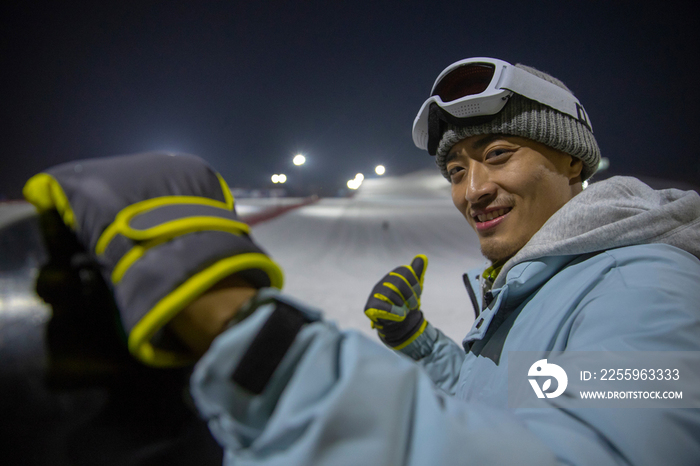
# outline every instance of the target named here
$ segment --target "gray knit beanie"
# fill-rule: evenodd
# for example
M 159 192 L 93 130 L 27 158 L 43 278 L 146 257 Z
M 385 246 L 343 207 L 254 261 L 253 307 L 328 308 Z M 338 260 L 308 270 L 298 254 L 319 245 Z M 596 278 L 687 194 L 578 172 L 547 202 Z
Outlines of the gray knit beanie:
M 503 109 L 490 121 L 484 124 L 469 126 L 457 126 L 449 124 L 439 144 L 436 155 L 436 163 L 445 178 L 450 179 L 446 169 L 446 156 L 454 145 L 470 136 L 486 134 L 500 134 L 523 137 L 538 142 L 582 160 L 583 166 L 581 175 L 582 181 L 591 177 L 597 169 L 600 158 L 600 151 L 592 131 L 579 121 L 550 107 L 517 94 L 513 94 Z M 529 72 L 564 89 L 573 94 L 560 80 L 538 70 L 518 63 L 516 67 Z

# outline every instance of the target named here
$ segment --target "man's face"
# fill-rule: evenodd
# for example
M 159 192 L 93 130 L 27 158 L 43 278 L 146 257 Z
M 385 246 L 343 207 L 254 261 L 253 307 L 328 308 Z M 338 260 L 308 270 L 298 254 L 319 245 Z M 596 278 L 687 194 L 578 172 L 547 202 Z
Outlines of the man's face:
M 555 212 L 581 190 L 580 173 L 582 166 L 581 161 L 544 145 L 524 138 L 490 134 L 473 136 L 462 140 L 452 148 L 447 157 L 447 170 L 451 178 L 453 202 L 477 233 L 483 254 L 493 262 L 507 260 L 518 252 Z

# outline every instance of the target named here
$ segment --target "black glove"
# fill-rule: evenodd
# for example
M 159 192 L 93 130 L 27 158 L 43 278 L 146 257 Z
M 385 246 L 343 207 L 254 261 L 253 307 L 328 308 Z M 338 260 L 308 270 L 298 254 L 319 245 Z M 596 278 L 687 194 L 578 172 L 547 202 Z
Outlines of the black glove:
M 420 337 L 429 329 L 433 340 L 435 331 L 425 319 L 420 309 L 421 305 L 420 298 L 422 292 L 425 272 L 429 261 L 425 255 L 419 254 L 412 260 L 411 264 L 398 267 L 383 277 L 374 287 L 367 301 L 364 312 L 371 321 L 372 328 L 376 328 L 380 338 L 386 345 L 395 350 L 403 350 Z M 413 357 L 417 356 L 412 352 L 408 352 Z

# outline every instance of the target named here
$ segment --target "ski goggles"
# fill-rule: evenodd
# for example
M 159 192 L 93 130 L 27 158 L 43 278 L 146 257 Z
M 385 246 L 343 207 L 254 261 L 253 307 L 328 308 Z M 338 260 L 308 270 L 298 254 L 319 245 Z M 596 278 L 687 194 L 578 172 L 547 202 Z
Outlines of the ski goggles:
M 591 124 L 583 107 L 575 96 L 555 84 L 538 77 L 503 60 L 484 57 L 474 57 L 455 62 L 440 73 L 433 86 L 430 97 L 424 102 L 413 123 L 413 139 L 416 147 L 428 151 L 430 155 L 435 155 L 440 141 L 448 123 L 458 126 L 476 125 L 486 123 L 501 111 L 514 93 L 550 107 L 579 121 L 592 131 Z

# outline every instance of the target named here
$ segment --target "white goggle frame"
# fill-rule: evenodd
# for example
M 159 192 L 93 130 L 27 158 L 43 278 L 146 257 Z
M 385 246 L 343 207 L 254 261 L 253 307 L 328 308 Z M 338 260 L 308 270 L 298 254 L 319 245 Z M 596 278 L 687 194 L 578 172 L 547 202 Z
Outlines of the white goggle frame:
M 435 103 L 446 112 L 457 118 L 467 118 L 494 115 L 501 111 L 512 94 L 515 93 L 548 106 L 575 119 L 580 121 L 592 131 L 592 127 L 585 110 L 576 97 L 557 85 L 538 77 L 503 60 L 485 57 L 473 57 L 455 62 L 440 73 L 431 90 L 431 96 L 422 105 L 413 123 L 413 141 L 418 148 L 427 150 L 429 136 L 428 123 L 431 103 Z M 494 66 L 494 73 L 491 81 L 483 92 L 466 96 L 444 103 L 439 96 L 433 94 L 439 82 L 453 70 L 468 64 L 486 64 Z

